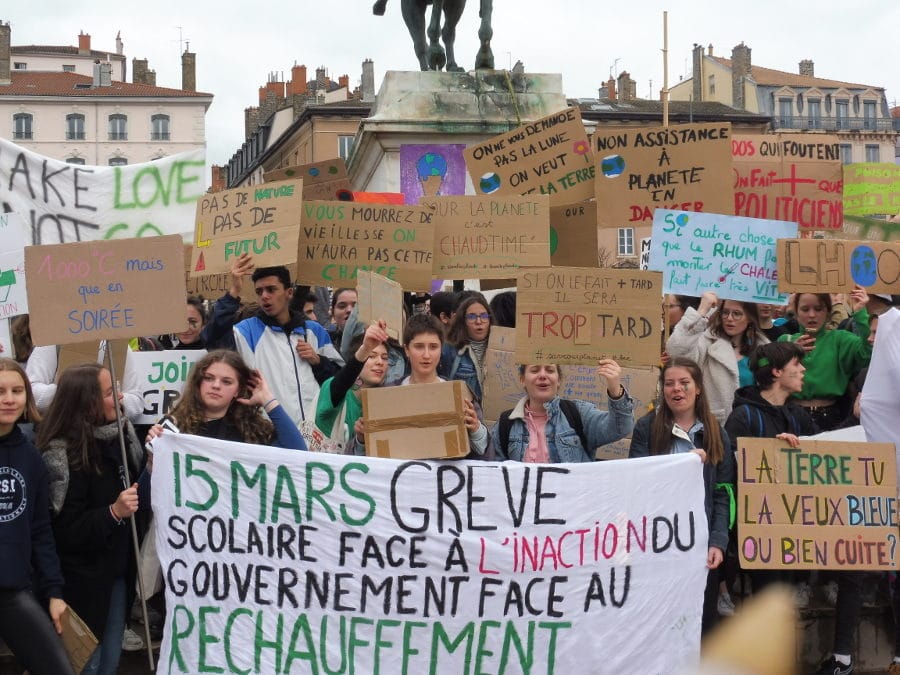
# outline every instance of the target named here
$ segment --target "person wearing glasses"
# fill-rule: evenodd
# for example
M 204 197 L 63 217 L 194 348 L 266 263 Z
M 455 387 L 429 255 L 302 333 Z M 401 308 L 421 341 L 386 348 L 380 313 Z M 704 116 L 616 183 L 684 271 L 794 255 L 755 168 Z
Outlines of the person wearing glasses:
M 703 293 L 698 309 L 689 307 L 673 330 L 666 344 L 666 351 L 672 357 L 684 357 L 696 362 L 704 373 L 705 387 L 708 405 L 718 421 L 723 424 L 730 414 L 736 390 L 740 387 L 754 384 L 753 374 L 749 367 L 749 357 L 759 345 L 769 343 L 769 339 L 761 332 L 755 303 L 732 300 L 721 300 L 712 292 Z
M 492 317 L 489 309 L 489 305 L 483 295 L 479 294 L 467 298 L 459 305 L 447 330 L 446 342 L 443 347 L 437 374 L 448 380 L 460 380 L 466 382 L 478 402 L 482 402 L 482 386 L 484 378 L 484 360 L 489 337 Z

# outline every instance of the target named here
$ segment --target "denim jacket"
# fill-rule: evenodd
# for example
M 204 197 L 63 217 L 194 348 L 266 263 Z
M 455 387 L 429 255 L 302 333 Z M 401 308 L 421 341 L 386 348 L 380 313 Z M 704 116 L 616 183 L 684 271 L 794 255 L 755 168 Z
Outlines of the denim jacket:
M 575 401 L 590 448 L 583 448 L 577 434 L 561 411 L 558 397 L 544 404 L 548 417 L 545 430 L 550 458 L 552 463 L 594 462 L 596 448 L 611 443 L 628 435 L 634 426 L 634 401 L 627 392 L 618 400 L 609 399 L 609 412 L 599 410 L 591 403 L 584 401 Z M 510 414 L 511 423 L 508 448 L 500 448 L 499 423 L 492 427 L 492 446 L 497 459 L 522 461 L 528 445 L 528 431 L 525 419 L 525 404 L 528 397 L 522 397 Z
M 482 398 L 481 374 L 475 362 L 475 358 L 468 344 L 458 349 L 451 345 L 444 343 L 437 372 L 442 377 L 448 380 L 460 380 L 466 382 L 472 392 L 475 399 L 480 403 Z M 453 372 L 454 363 L 456 363 L 456 368 Z

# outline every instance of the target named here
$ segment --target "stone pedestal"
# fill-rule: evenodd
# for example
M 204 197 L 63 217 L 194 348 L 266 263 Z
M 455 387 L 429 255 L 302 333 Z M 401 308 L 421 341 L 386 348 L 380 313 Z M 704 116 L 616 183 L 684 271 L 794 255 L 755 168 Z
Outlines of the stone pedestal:
M 361 122 L 348 172 L 354 191 L 400 192 L 399 146 L 409 144 L 472 144 L 565 108 L 561 74 L 515 74 L 504 71 L 476 71 L 464 73 L 388 71 L 382 84 L 371 116 Z M 467 180 L 467 194 L 475 194 L 471 182 Z

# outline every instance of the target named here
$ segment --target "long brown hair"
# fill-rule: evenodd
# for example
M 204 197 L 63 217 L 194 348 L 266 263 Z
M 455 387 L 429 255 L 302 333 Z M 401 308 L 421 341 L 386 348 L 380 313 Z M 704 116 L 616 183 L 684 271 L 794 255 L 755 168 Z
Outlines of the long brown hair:
M 103 395 L 98 378 L 105 367 L 95 363 L 85 363 L 68 367 L 60 376 L 52 403 L 38 431 L 37 445 L 42 451 L 46 450 L 50 442 L 57 439 L 66 441 L 69 465 L 75 470 L 96 468 L 93 460 L 94 440 L 94 428 L 107 424 L 104 413 Z
M 468 297 L 462 301 L 455 311 L 453 318 L 447 329 L 447 333 L 446 342 L 454 347 L 458 349 L 469 343 L 470 339 L 465 316 L 470 306 L 477 303 L 485 307 L 485 311 L 489 314 L 489 322 L 492 326 L 493 318 L 489 304 L 486 300 L 483 295 L 479 294 Z
M 742 356 L 749 356 L 760 343 L 764 334 L 759 327 L 759 317 L 757 307 L 755 303 L 746 302 L 728 299 L 719 301 L 718 310 L 714 315 L 711 330 L 716 336 L 730 340 L 724 329 L 721 316 L 724 305 L 726 301 L 739 304 L 748 320 L 748 325 L 741 336 L 739 350 Z
M 26 402 L 22 417 L 19 421 L 37 423 L 41 418 L 36 405 L 30 381 L 22 367 L 14 360 L 9 358 L 0 358 L 0 372 L 13 372 L 19 375 L 23 382 L 26 395 Z
M 196 435 L 205 421 L 205 410 L 200 394 L 200 387 L 208 368 L 216 363 L 223 363 L 231 368 L 237 373 L 239 386 L 239 396 L 243 397 L 249 395 L 247 388 L 252 372 L 237 352 L 222 349 L 212 351 L 194 364 L 190 372 L 182 394 L 174 408 L 169 412 L 182 432 Z M 270 442 L 274 434 L 274 427 L 271 422 L 263 418 L 258 407 L 232 402 L 226 414 L 246 443 L 265 444 Z
M 701 368 L 692 360 L 682 357 L 672 357 L 662 370 L 660 377 L 660 398 L 650 430 L 650 454 L 655 455 L 669 454 L 672 438 L 672 430 L 674 423 L 674 417 L 665 400 L 664 385 L 667 371 L 678 366 L 689 372 L 699 392 L 696 398 L 694 411 L 697 418 L 703 425 L 703 448 L 707 455 L 707 461 L 715 465 L 723 460 L 725 451 L 719 423 L 711 411 L 703 392 L 703 380 Z

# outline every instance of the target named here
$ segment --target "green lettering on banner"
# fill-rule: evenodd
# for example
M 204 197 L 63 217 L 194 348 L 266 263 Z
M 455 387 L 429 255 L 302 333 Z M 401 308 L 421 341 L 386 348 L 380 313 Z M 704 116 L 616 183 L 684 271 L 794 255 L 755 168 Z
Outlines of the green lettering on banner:
M 237 482 L 241 480 L 244 487 L 251 489 L 259 485 L 259 510 L 256 522 L 266 523 L 267 483 L 267 465 L 259 464 L 251 476 L 247 472 L 243 464 L 237 461 L 231 461 L 231 487 L 232 517 L 236 519 L 240 516 L 239 491 L 242 486 Z
M 340 483 L 343 490 L 349 495 L 368 505 L 368 510 L 365 515 L 360 518 L 353 518 L 349 513 L 345 504 L 340 505 L 341 520 L 348 525 L 355 526 L 364 526 L 374 517 L 376 509 L 376 502 L 373 496 L 354 488 L 347 482 L 347 474 L 352 471 L 360 471 L 365 474 L 369 472 L 369 468 L 367 464 L 363 463 L 348 463 L 342 469 L 340 473 Z
M 335 478 L 333 470 L 329 465 L 317 462 L 310 462 L 307 464 L 306 479 L 306 517 L 307 521 L 313 521 L 313 501 L 318 501 L 322 506 L 329 519 L 333 522 L 336 520 L 334 511 L 328 503 L 322 496 L 331 492 L 335 484 Z M 327 477 L 327 484 L 324 488 L 318 489 L 313 486 L 313 471 L 320 468 Z
M 501 625 L 499 621 L 487 620 L 482 622 L 479 628 L 478 643 L 477 643 L 474 668 L 474 675 L 490 675 L 482 670 L 482 659 L 490 659 L 495 653 L 485 647 L 488 640 L 488 631 L 493 628 L 500 628 Z
M 533 621 L 528 621 L 527 636 L 527 648 L 523 649 L 522 640 L 515 628 L 515 624 L 510 621 L 507 624 L 503 640 L 500 664 L 498 673 L 505 673 L 509 662 L 510 648 L 514 647 L 518 656 L 518 662 L 523 672 L 529 673 L 534 664 L 534 656 L 533 652 L 534 642 L 535 626 Z
M 263 622 L 266 615 L 263 611 L 257 612 L 254 645 L 254 658 L 255 672 L 262 672 L 261 667 L 262 655 L 263 649 L 269 648 L 274 650 L 275 658 L 275 673 L 283 672 L 282 667 L 283 647 L 281 638 L 284 627 L 284 618 L 282 613 L 278 613 L 276 619 L 275 638 L 271 640 L 265 640 L 263 630 Z
M 248 668 L 241 670 L 237 664 L 232 659 L 231 653 L 232 651 L 232 643 L 231 636 L 234 623 L 239 616 L 253 616 L 253 612 L 246 608 L 239 608 L 229 614 L 225 624 L 225 629 L 223 643 L 225 654 L 226 663 L 230 671 L 239 675 L 248 675 L 252 671 Z M 286 663 L 286 670 L 289 671 L 289 667 Z
M 294 623 L 284 668 L 285 672 L 291 672 L 294 660 L 305 661 L 309 664 L 309 674 L 318 675 L 319 671 L 314 642 L 306 614 L 301 614 Z M 301 633 L 306 643 L 306 651 L 296 651 L 297 641 Z M 338 672 L 344 672 L 345 668 L 344 650 L 341 648 L 342 661 Z M 327 673 L 331 673 L 327 666 L 327 658 L 323 658 L 323 665 Z M 341 617 L 342 623 L 341 645 L 344 641 L 343 626 L 343 617 Z M 325 645 L 325 638 L 322 634 L 322 648 L 324 652 Z
M 193 631 L 195 621 L 192 613 L 185 605 L 177 605 L 172 610 L 170 622 L 171 646 L 168 668 L 171 673 L 173 662 L 177 660 L 178 666 L 181 672 L 185 673 L 189 672 L 188 667 L 182 654 L 180 644 L 181 640 L 188 638 Z M 189 621 L 188 625 L 183 630 L 179 629 L 179 615 L 184 613 Z
M 279 465 L 277 470 L 276 479 L 276 483 L 273 495 L 270 518 L 272 523 L 277 523 L 279 520 L 279 512 L 281 508 L 285 507 L 292 511 L 295 524 L 301 522 L 302 518 L 298 494 L 289 468 L 283 465 Z M 283 501 L 283 493 L 285 488 L 289 494 L 289 501 Z
M 199 672 L 204 673 L 225 673 L 224 668 L 206 664 L 207 656 L 207 646 L 217 643 L 221 641 L 218 637 L 211 635 L 207 632 L 207 615 L 212 614 L 217 615 L 221 610 L 217 607 L 207 607 L 199 608 L 199 649 L 198 664 Z
M 465 657 L 463 662 L 467 664 L 466 675 L 468 675 L 468 665 L 471 661 L 475 627 L 474 621 L 467 623 L 453 641 L 440 622 L 436 621 L 433 625 L 432 633 L 429 675 L 437 675 L 438 671 L 439 660 L 438 651 L 441 644 L 445 646 L 448 654 L 453 654 L 465 641 Z

